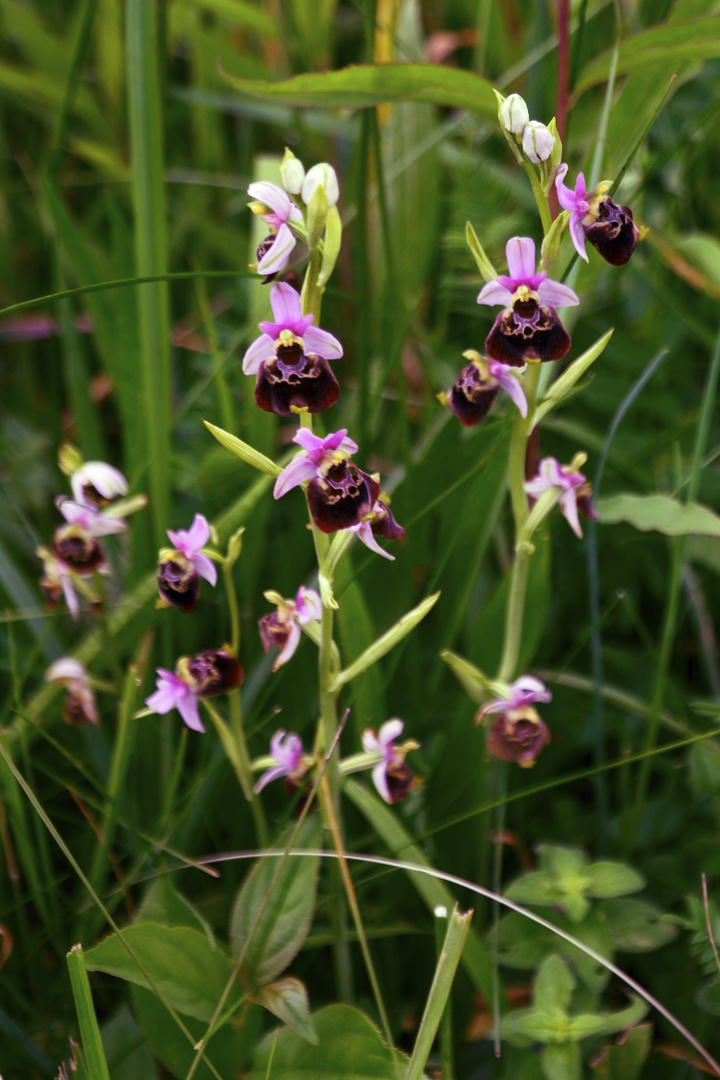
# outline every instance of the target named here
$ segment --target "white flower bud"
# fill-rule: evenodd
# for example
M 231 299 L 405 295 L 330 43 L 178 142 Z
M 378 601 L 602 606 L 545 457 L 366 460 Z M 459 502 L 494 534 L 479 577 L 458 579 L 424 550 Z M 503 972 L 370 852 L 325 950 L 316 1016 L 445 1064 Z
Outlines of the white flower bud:
M 527 105 L 524 99 L 518 94 L 515 93 L 508 96 L 502 104 L 500 110 L 502 123 L 508 131 L 515 134 L 520 133 L 529 121 L 529 113 Z
M 332 166 L 327 163 L 320 163 L 310 168 L 305 176 L 301 193 L 303 201 L 307 206 L 318 187 L 323 187 L 328 206 L 332 206 L 337 203 L 339 196 L 339 188 L 336 173 Z
M 554 136 L 547 126 L 537 121 L 529 121 L 523 129 L 522 140 L 523 151 L 532 162 L 537 163 L 547 160 L 553 151 L 554 143 Z
M 284 158 L 280 166 L 280 173 L 281 181 L 286 192 L 296 195 L 300 193 L 302 188 L 305 177 L 305 171 L 302 162 L 286 147 Z

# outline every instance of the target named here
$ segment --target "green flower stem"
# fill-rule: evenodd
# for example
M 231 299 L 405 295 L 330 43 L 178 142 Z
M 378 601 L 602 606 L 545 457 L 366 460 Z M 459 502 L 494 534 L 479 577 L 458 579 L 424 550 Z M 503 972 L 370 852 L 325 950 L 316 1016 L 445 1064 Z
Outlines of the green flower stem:
M 240 629 L 239 614 L 237 598 L 233 577 L 233 565 L 223 560 L 222 569 L 231 623 L 231 650 L 234 656 L 238 656 L 240 641 Z
M 521 535 L 529 517 L 527 499 L 524 488 L 525 476 L 525 463 L 527 443 L 533 427 L 533 417 L 540 374 L 540 363 L 529 366 L 524 386 L 528 407 L 528 414 L 525 419 L 518 413 L 511 438 L 508 470 L 510 491 L 515 527 L 516 542 Z M 523 548 L 517 552 L 513 569 L 506 618 L 503 654 L 497 678 L 503 681 L 511 681 L 518 662 L 521 644 L 524 608 L 531 552 Z
M 532 189 L 540 215 L 543 228 L 544 235 L 547 235 L 552 225 L 552 216 L 550 210 L 548 197 L 545 192 L 531 163 L 523 157 L 520 162 L 530 181 Z

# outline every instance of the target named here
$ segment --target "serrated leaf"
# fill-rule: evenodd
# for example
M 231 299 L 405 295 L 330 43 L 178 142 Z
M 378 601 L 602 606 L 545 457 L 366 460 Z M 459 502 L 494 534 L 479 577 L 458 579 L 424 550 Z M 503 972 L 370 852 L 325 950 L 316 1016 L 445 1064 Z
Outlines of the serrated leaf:
M 319 1042 L 310 1013 L 307 991 L 303 983 L 298 978 L 288 977 L 264 986 L 251 995 L 250 1000 L 268 1010 L 306 1041 L 314 1045 Z
M 340 70 L 314 74 L 302 74 L 280 82 L 269 82 L 238 78 L 226 72 L 221 72 L 228 83 L 242 94 L 262 100 L 298 107 L 347 108 L 369 107 L 392 101 L 409 100 L 468 110 L 492 121 L 496 120 L 497 108 L 490 83 L 469 71 L 440 65 L 420 63 L 389 63 L 374 65 L 353 65 Z
M 211 1019 L 232 972 L 232 963 L 225 950 L 218 946 L 213 951 L 205 934 L 188 927 L 169 927 L 156 923 L 145 922 L 126 927 L 122 937 L 129 943 L 162 994 L 178 1011 L 206 1022 Z M 86 968 L 105 972 L 145 988 L 151 989 L 145 976 L 125 947 L 117 934 L 113 934 L 85 954 Z M 230 1006 L 239 996 L 239 989 L 234 987 L 227 1002 Z
M 310 1045 L 293 1032 L 286 1028 L 276 1037 L 274 1033 L 269 1034 L 258 1047 L 250 1080 L 297 1080 L 302 1077 L 312 1080 L 403 1080 L 407 1066 L 407 1057 L 394 1064 L 391 1050 L 386 1047 L 377 1029 L 369 1019 L 357 1009 L 344 1005 L 331 1005 L 314 1014 L 313 1019 L 318 1038 L 318 1046 Z
M 620 494 L 612 497 L 598 500 L 597 511 L 600 522 L 607 524 L 626 522 L 643 531 L 658 531 L 670 536 L 693 535 L 720 536 L 720 517 L 705 506 L 697 503 L 682 503 L 670 496 L 657 494 L 647 495 Z
M 258 988 L 272 981 L 289 965 L 301 948 L 312 922 L 319 866 L 319 856 L 288 857 L 272 885 L 278 864 L 278 858 L 263 858 L 256 863 L 240 889 L 233 908 L 230 932 L 232 953 L 237 959 L 247 945 L 241 970 L 252 987 Z M 312 814 L 302 823 L 295 844 L 297 848 L 319 848 L 321 836 L 321 823 L 317 814 Z M 287 830 L 273 846 L 277 850 L 284 850 L 291 830 Z M 268 903 L 264 906 L 271 884 L 272 890 Z M 253 932 L 253 927 L 262 909 L 259 921 Z

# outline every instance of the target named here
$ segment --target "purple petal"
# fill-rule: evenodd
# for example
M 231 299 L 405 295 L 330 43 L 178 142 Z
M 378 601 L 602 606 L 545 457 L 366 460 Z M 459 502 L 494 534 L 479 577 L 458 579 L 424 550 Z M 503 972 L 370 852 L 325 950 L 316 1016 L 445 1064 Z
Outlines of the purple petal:
M 372 780 L 378 792 L 386 803 L 390 803 L 391 801 L 389 788 L 387 783 L 386 770 L 386 763 L 383 759 L 372 769 Z
M 502 372 L 494 372 L 491 365 L 490 370 L 499 383 L 517 407 L 523 419 L 527 416 L 527 401 L 522 387 L 517 378 L 509 374 Z
M 346 531 L 356 533 L 361 542 L 367 547 L 377 553 L 389 560 L 394 562 L 395 556 L 384 550 L 379 544 L 374 536 L 370 522 L 366 521 L 350 527 Z
M 578 516 L 576 492 L 573 488 L 565 491 L 558 501 L 562 512 L 577 537 L 581 539 L 583 535 Z
M 535 242 L 529 237 L 514 237 L 509 240 L 506 246 L 506 255 L 510 277 L 523 280 L 534 275 L 535 271 Z
M 297 456 L 278 476 L 274 486 L 273 493 L 275 499 L 279 499 L 290 490 L 307 480 L 311 479 L 317 474 L 317 468 L 305 452 Z
M 295 602 L 295 614 L 298 621 L 301 625 L 305 625 L 312 621 L 320 621 L 322 617 L 322 609 L 320 596 L 315 590 L 309 589 L 304 586 L 300 586 L 296 595 Z
M 192 525 L 187 533 L 187 546 L 197 551 L 206 545 L 210 537 L 210 530 L 209 523 L 203 514 L 195 514 Z
M 532 676 L 525 675 L 520 677 L 513 682 L 510 687 L 510 699 L 514 708 L 516 703 L 522 700 L 526 703 L 533 703 L 538 701 L 546 703 L 552 700 L 552 693 L 547 689 L 542 681 Z
M 195 553 L 191 560 L 193 565 L 202 578 L 209 582 L 214 587 L 217 582 L 217 570 L 215 565 L 210 558 L 200 553 Z
M 559 167 L 555 180 L 555 184 L 559 203 L 563 209 L 573 212 L 576 207 L 576 193 L 562 182 L 568 171 L 568 166 L 564 164 Z
M 576 181 L 575 194 L 578 198 L 585 200 L 586 198 L 586 186 L 583 172 L 580 172 Z
M 287 774 L 285 769 L 282 765 L 278 765 L 271 768 L 262 774 L 259 778 L 254 787 L 255 794 L 259 794 L 267 784 Z
M 573 290 L 568 286 L 552 280 L 546 280 L 539 285 L 538 292 L 538 296 L 541 304 L 548 305 L 554 307 L 562 307 L 573 306 L 579 304 L 579 299 Z
M 145 704 L 156 713 L 161 714 L 165 714 L 173 710 L 182 696 L 184 696 L 185 689 L 171 684 L 161 678 L 158 682 L 158 689 L 145 700 Z
M 253 183 L 248 187 L 248 193 L 252 199 L 262 203 L 275 213 L 284 222 L 291 216 L 291 212 L 295 205 L 284 190 L 278 186 L 269 182 L 262 181 Z
M 347 433 L 347 429 L 339 429 L 337 432 L 328 434 L 323 440 L 323 446 L 325 450 L 333 452 L 338 449 L 342 448 L 343 444 L 352 441 L 346 439 Z M 354 444 L 355 450 L 357 450 L 357 446 Z
M 404 728 L 404 722 L 396 717 L 385 722 L 381 727 L 378 733 L 378 740 L 382 752 L 385 752 L 392 741 L 400 737 Z
M 381 748 L 374 730 L 369 728 L 364 730 L 361 737 L 361 741 L 363 749 L 366 753 L 370 753 L 381 752 Z
M 181 699 L 177 703 L 177 708 L 185 724 L 193 730 L 204 733 L 205 729 L 199 714 L 198 701 L 194 694 L 188 689 Z
M 295 236 L 286 224 L 281 224 L 271 246 L 257 265 L 257 272 L 264 275 L 280 272 L 286 265 L 289 257 L 296 244 Z
M 276 323 L 286 326 L 302 318 L 301 299 L 300 294 L 287 283 L 280 282 L 272 284 L 270 292 L 270 300 L 274 318 Z
M 343 355 L 343 349 L 341 343 L 331 334 L 317 327 L 311 326 L 301 334 L 304 344 L 305 352 L 321 356 L 327 360 L 340 359 Z
M 319 462 L 326 445 L 327 440 L 321 438 L 306 428 L 299 428 L 292 440 L 304 449 L 308 455 Z
M 258 373 L 261 363 L 273 360 L 275 357 L 275 353 L 273 339 L 268 334 L 263 333 L 252 342 L 245 353 L 242 364 L 243 373 L 247 375 L 253 375 Z
M 478 295 L 477 300 L 477 304 L 484 304 L 492 306 L 498 305 L 507 306 L 511 304 L 513 294 L 510 290 L 500 283 L 498 279 L 494 279 L 485 285 Z
M 69 611 L 73 620 L 77 621 L 79 614 L 79 603 L 69 574 L 64 573 L 60 573 L 60 579 L 65 600 Z
M 569 223 L 569 231 L 573 245 L 578 254 L 587 262 L 589 261 L 585 245 L 585 233 L 581 222 L 581 218 L 577 215 L 571 215 Z
M 274 672 L 289 661 L 295 652 L 299 644 L 302 634 L 299 624 L 293 620 L 291 628 L 285 646 L 277 657 L 273 665 Z

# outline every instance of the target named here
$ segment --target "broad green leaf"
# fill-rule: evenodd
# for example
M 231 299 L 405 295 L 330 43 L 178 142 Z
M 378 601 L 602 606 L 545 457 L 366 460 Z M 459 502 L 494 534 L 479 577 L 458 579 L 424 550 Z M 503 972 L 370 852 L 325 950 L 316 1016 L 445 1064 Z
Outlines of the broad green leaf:
M 510 899 L 522 903 L 528 903 L 540 905 L 555 905 L 563 898 L 555 882 L 546 871 L 533 871 L 522 876 L 508 886 L 505 891 L 505 895 Z
M 230 936 L 233 955 L 237 958 L 244 952 L 242 970 L 251 986 L 257 988 L 271 982 L 289 965 L 301 948 L 312 922 L 319 866 L 319 856 L 288 857 L 273 884 L 279 861 L 276 857 L 260 859 L 249 873 L 236 898 L 231 919 Z M 302 823 L 295 844 L 296 848 L 319 848 L 321 836 L 321 823 L 317 814 L 312 814 Z M 289 837 L 287 830 L 273 847 L 284 851 Z M 265 900 L 272 885 L 272 890 L 266 906 Z
M 580 1049 L 578 1043 L 567 1043 L 560 1045 L 550 1045 L 545 1048 L 541 1057 L 543 1071 L 547 1080 L 580 1080 L 582 1072 Z
M 713 58 L 720 56 L 720 16 L 712 15 L 707 17 L 678 22 L 665 26 L 657 26 L 626 39 L 620 46 L 617 70 L 618 75 L 634 71 L 643 66 L 666 62 L 676 66 L 686 61 L 694 61 Z M 580 74 L 574 93 L 575 100 L 590 87 L 606 80 L 609 74 L 612 60 L 611 48 L 589 62 Z
M 601 861 L 593 864 L 587 868 L 586 874 L 588 881 L 585 891 L 589 896 L 600 898 L 619 896 L 638 891 L 645 887 L 645 881 L 641 875 L 631 868 L 622 864 L 608 861 Z
M 282 470 L 271 459 L 230 433 L 206 421 L 202 421 L 210 432 L 224 447 L 255 468 L 271 476 L 275 477 L 279 475 Z
M 376 1027 L 362 1012 L 347 1005 L 331 1005 L 314 1014 L 313 1018 L 319 1045 L 310 1045 L 298 1035 L 286 1028 L 276 1037 L 273 1032 L 264 1038 L 257 1049 L 253 1070 L 248 1080 L 297 1080 L 302 1077 L 308 1080 L 403 1080 L 407 1066 L 407 1059 L 393 1063 L 392 1051 L 386 1047 Z
M 653 1029 L 652 1024 L 648 1023 L 629 1029 L 623 1036 L 621 1041 L 614 1042 L 606 1047 L 605 1065 L 607 1072 L 607 1080 L 638 1080 L 650 1049 Z
M 242 94 L 263 100 L 297 107 L 346 108 L 369 107 L 392 101 L 409 100 L 468 110 L 494 122 L 497 117 L 497 107 L 490 83 L 469 71 L 427 63 L 389 63 L 374 65 L 353 65 L 344 69 L 316 74 L 302 74 L 280 82 L 268 82 L 238 78 L 226 72 L 222 72 L 229 84 Z
M 403 860 L 422 866 L 429 866 L 428 860 L 392 811 L 362 784 L 348 778 L 343 783 L 342 790 L 364 815 L 391 852 L 402 852 Z M 489 954 L 476 931 L 471 927 L 466 940 L 461 961 L 477 990 L 490 1000 L 493 990 L 493 972 Z M 431 912 L 438 906 L 443 906 L 449 911 L 454 907 L 455 899 L 445 884 L 429 875 L 407 871 L 408 875 Z
M 134 985 L 131 991 L 133 1010 L 153 1054 L 176 1080 L 185 1080 L 196 1056 L 193 1045 L 181 1031 L 160 1000 L 149 991 Z M 237 1075 L 240 1070 L 249 1066 L 253 1047 L 261 1031 L 262 1009 L 252 1005 L 249 1009 L 236 1012 L 234 1023 L 225 1024 L 213 1035 L 205 1055 L 224 1079 Z M 207 1031 L 207 1024 L 188 1017 L 182 1017 L 195 1042 Z M 203 1059 L 194 1074 L 194 1080 L 216 1080 L 217 1074 L 213 1074 Z M 132 1080 L 145 1080 L 145 1074 L 136 1073 Z
M 571 1019 L 569 1036 L 573 1039 L 580 1039 L 589 1035 L 600 1034 L 608 1035 L 629 1028 L 637 1023 L 644 1017 L 648 1010 L 648 1004 L 640 998 L 634 997 L 630 1005 L 624 1009 L 613 1013 L 605 1013 L 589 1015 L 579 1015 Z
M 232 963 L 225 950 L 219 947 L 212 949 L 205 934 L 187 927 L 168 927 L 155 923 L 144 922 L 127 927 L 122 935 L 133 949 L 163 996 L 181 1013 L 209 1022 L 232 973 Z M 113 934 L 85 954 L 87 969 L 105 972 L 145 988 L 151 989 L 144 975 L 117 935 Z M 231 1004 L 239 997 L 239 990 L 233 988 L 227 1004 Z
M 303 1039 L 316 1046 L 318 1039 L 309 1009 L 307 990 L 301 981 L 292 976 L 264 986 L 252 994 L 250 1000 L 271 1012 Z
M 558 886 L 563 889 L 568 888 L 575 890 L 579 882 L 584 882 L 588 861 L 586 857 L 580 850 L 559 845 L 543 844 L 540 848 L 540 860 L 543 870 L 547 871 Z
M 101 1028 L 102 1039 L 109 1070 L 112 1080 L 136 1080 L 140 1077 L 144 1080 L 159 1080 L 159 1075 L 150 1049 L 128 1005 L 124 1004 L 111 1020 L 104 1022 Z M 73 1074 L 71 1080 L 78 1080 Z
M 611 940 L 615 949 L 624 952 L 640 952 L 659 948 L 675 938 L 677 931 L 675 926 L 663 920 L 661 911 L 653 905 L 645 901 L 633 899 L 608 899 L 598 905 L 598 913 L 606 922 Z
M 682 503 L 670 496 L 657 494 L 646 495 L 621 494 L 598 500 L 597 509 L 600 522 L 607 524 L 626 522 L 643 531 L 658 531 L 670 536 L 695 535 L 720 536 L 720 517 L 709 509 L 697 503 Z
M 134 920 L 136 924 L 143 922 L 159 923 L 165 926 L 185 926 L 200 930 L 206 935 L 210 949 L 215 949 L 215 939 L 210 925 L 187 899 L 175 889 L 169 875 L 163 875 L 152 883 L 138 910 Z

